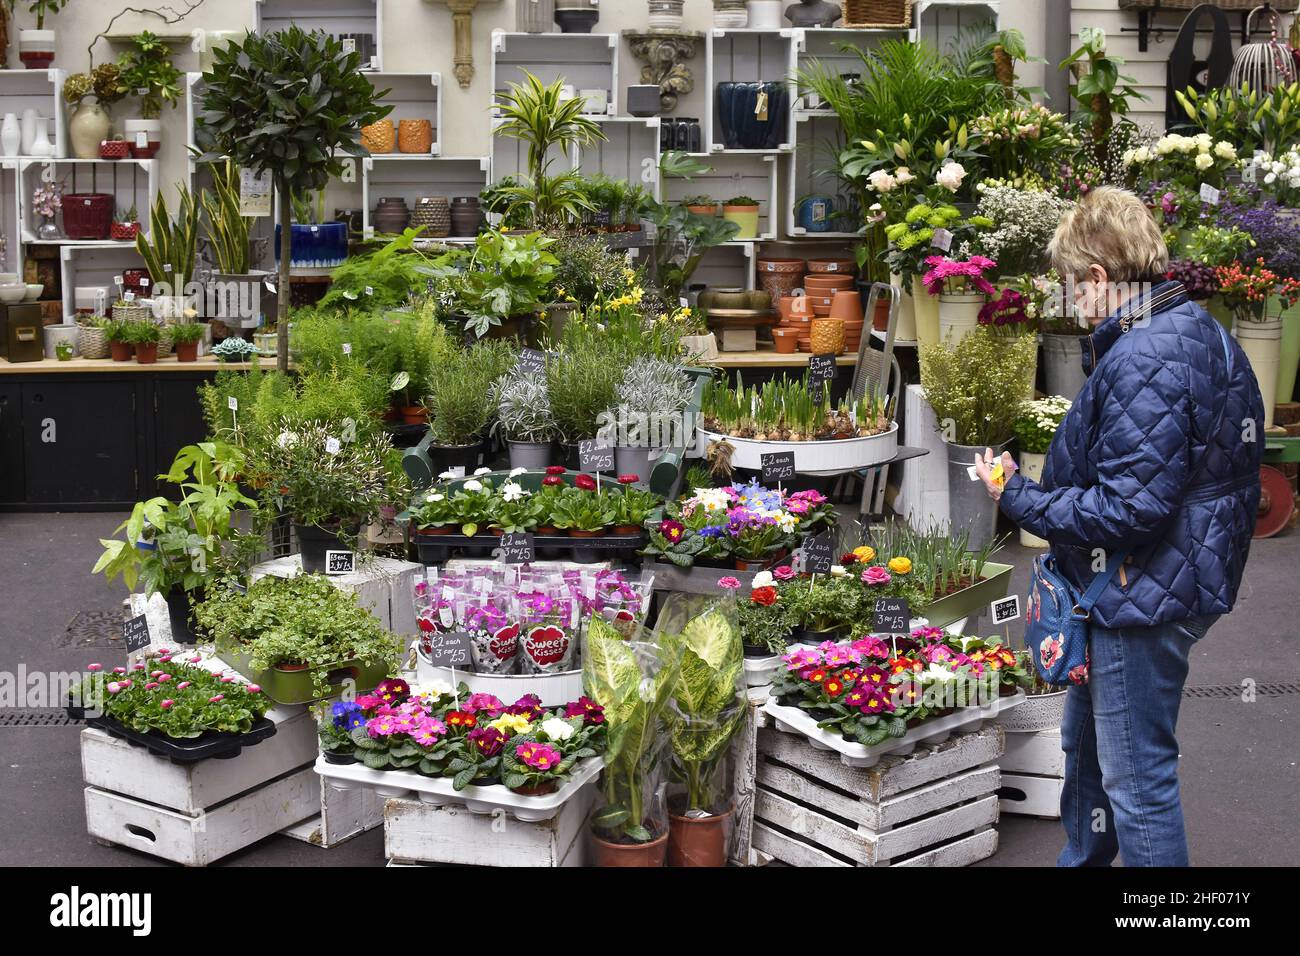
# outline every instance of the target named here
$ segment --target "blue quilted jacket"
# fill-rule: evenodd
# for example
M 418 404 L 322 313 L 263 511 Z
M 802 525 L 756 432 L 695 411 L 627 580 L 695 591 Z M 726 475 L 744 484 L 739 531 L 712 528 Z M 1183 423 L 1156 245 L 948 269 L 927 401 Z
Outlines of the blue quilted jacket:
M 1216 321 L 1187 297 L 1181 283 L 1164 282 L 1111 315 L 1083 343 L 1083 365 L 1088 378 L 1048 450 L 1041 485 L 1015 473 L 1005 486 L 1000 509 L 1023 528 L 1049 541 L 1063 574 L 1082 591 L 1111 550 L 1128 548 L 1131 556 L 1097 601 L 1092 618 L 1103 627 L 1136 627 L 1228 612 L 1233 606 L 1251 544 L 1260 492 L 1259 473 L 1264 445 L 1262 397 L 1247 358 L 1230 338 L 1234 367 L 1231 382 Z

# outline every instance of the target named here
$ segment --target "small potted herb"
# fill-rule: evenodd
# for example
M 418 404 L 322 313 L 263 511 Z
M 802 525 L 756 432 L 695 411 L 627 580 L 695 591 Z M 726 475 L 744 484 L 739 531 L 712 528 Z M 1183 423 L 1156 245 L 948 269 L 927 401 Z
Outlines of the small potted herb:
M 440 535 L 452 534 L 456 529 L 457 521 L 457 510 L 450 496 L 441 487 L 435 487 L 427 491 L 418 505 L 410 511 L 412 526 L 417 534 Z
M 124 339 L 133 346 L 136 360 L 138 364 L 154 364 L 157 360 L 157 354 L 162 331 L 159 326 L 150 321 L 133 321 L 128 323 Z
M 740 240 L 757 238 L 759 233 L 760 202 L 749 196 L 739 196 L 723 202 L 723 217 L 725 221 L 736 223 L 739 229 L 734 238 Z
M 136 207 L 133 206 L 124 211 L 119 209 L 110 227 L 110 239 L 116 241 L 135 242 L 139 234 L 140 228 Z
M 127 340 L 128 322 L 118 319 L 110 319 L 105 321 L 103 326 L 113 361 L 124 362 L 130 360 L 133 354 L 133 345 Z
M 186 322 L 173 325 L 169 328 L 176 357 L 179 362 L 193 362 L 197 360 L 199 343 L 204 336 L 207 327 L 205 323 L 197 322 Z

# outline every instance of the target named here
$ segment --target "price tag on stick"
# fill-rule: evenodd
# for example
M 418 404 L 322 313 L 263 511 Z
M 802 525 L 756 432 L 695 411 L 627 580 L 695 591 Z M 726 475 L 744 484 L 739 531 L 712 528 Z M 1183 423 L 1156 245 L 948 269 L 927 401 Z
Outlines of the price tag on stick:
M 1011 595 L 991 602 L 989 606 L 989 611 L 994 625 L 1003 625 L 1021 617 L 1020 600 L 1019 595 Z
M 545 375 L 547 360 L 546 353 L 530 348 L 523 348 L 520 352 L 519 359 L 516 366 L 516 372 L 521 375 L 528 374 L 536 374 Z
M 326 550 L 326 561 L 325 574 L 335 576 L 349 574 L 355 572 L 355 553 L 348 550 Z
M 506 564 L 526 564 L 531 563 L 535 560 L 534 537 L 532 533 L 512 533 L 502 534 L 499 555 L 502 562 Z
M 598 439 L 584 440 L 579 443 L 580 470 L 587 472 L 613 472 L 615 468 L 615 455 L 613 447 L 603 443 Z
M 468 669 L 472 666 L 470 636 L 464 632 L 447 632 L 431 634 L 428 639 L 429 647 L 428 654 L 430 665 L 437 667 Z
M 908 600 L 889 596 L 876 599 L 874 606 L 875 632 L 895 634 L 909 634 L 911 616 Z
M 795 452 L 791 451 L 764 453 L 760 455 L 761 477 L 762 483 L 766 485 L 792 480 L 796 476 L 795 465 Z

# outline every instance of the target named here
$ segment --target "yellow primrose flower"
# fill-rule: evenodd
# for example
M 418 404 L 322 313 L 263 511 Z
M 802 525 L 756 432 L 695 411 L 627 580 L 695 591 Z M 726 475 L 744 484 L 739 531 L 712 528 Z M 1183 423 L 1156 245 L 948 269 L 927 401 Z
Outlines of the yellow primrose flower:
M 527 732 L 530 726 L 530 722 L 523 714 L 503 714 L 488 725 L 510 736 Z
M 864 563 L 873 560 L 876 553 L 873 547 L 867 546 L 860 546 L 852 552 L 859 561 Z
M 907 575 L 912 569 L 912 563 L 908 557 L 893 557 L 888 563 L 888 568 L 895 573 L 901 575 Z

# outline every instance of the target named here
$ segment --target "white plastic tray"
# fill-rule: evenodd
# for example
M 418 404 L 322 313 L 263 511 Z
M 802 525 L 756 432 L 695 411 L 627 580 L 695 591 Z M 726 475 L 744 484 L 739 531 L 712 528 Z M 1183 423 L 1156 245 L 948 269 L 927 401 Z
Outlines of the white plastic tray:
M 814 748 L 838 752 L 844 765 L 857 768 L 873 767 L 884 755 L 904 755 L 912 752 L 918 744 L 941 743 L 955 733 L 972 732 L 997 715 L 1024 702 L 1026 696 L 1019 690 L 1015 695 L 998 698 L 984 706 L 961 708 L 945 717 L 929 719 L 899 738 L 893 738 L 871 747 L 846 740 L 838 733 L 818 728 L 816 719 L 800 708 L 781 706 L 775 697 L 769 697 L 763 709 L 771 717 L 776 730 L 805 736 Z
M 575 795 L 600 772 L 604 765 L 601 756 L 586 758 L 578 763 L 567 780 L 553 793 L 541 796 L 526 796 L 515 793 L 503 786 L 480 787 L 471 785 L 458 792 L 454 790 L 450 778 L 426 776 L 409 770 L 382 771 L 368 768 L 361 764 L 335 764 L 318 755 L 315 771 L 336 789 L 345 790 L 361 786 L 369 787 L 383 798 L 398 798 L 413 795 L 423 802 L 435 806 L 454 804 L 464 805 L 471 813 L 490 814 L 500 809 L 523 822 L 537 822 L 553 818 L 567 801 Z
M 762 657 L 745 657 L 743 664 L 747 687 L 758 687 L 770 685 L 778 669 L 782 666 L 780 654 Z

